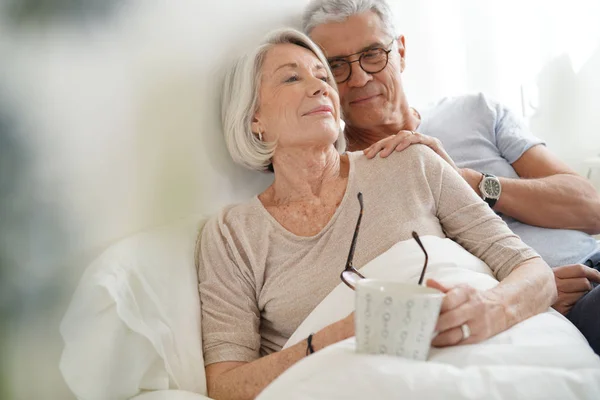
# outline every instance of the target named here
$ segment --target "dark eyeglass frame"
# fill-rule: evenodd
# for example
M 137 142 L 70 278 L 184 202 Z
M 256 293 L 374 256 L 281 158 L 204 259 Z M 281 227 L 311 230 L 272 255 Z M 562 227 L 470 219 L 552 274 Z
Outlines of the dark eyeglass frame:
M 339 81 L 336 79 L 336 84 L 341 84 L 347 82 L 351 78 L 352 72 L 352 64 L 358 62 L 361 69 L 365 72 L 369 74 L 375 74 L 381 71 L 387 67 L 389 60 L 389 54 L 392 50 L 391 47 L 396 39 L 393 39 L 388 45 L 383 48 L 379 47 L 376 47 L 365 50 L 342 57 L 337 57 L 327 60 L 331 69 L 331 64 L 334 62 L 342 62 L 348 64 L 348 70 L 349 68 L 348 76 L 344 79 Z M 368 71 L 362 64 L 362 60 L 366 53 L 371 52 L 376 50 L 383 51 L 386 59 L 383 67 L 376 71 Z M 353 61 L 350 61 L 345 58 L 360 54 L 359 58 Z M 333 75 L 333 68 L 332 73 Z
M 362 192 L 358 192 L 357 196 L 360 206 L 360 210 L 352 241 L 345 268 L 340 275 L 341 279 L 347 286 L 353 290 L 355 290 L 355 285 L 352 283 L 366 278 L 355 269 L 353 265 L 353 261 L 356 244 L 362 218 L 364 211 L 363 199 Z M 428 263 L 428 254 L 423 245 L 417 233 L 413 230 L 412 235 L 415 240 L 423 252 L 425 257 L 424 263 L 418 283 L 420 285 L 422 284 Z

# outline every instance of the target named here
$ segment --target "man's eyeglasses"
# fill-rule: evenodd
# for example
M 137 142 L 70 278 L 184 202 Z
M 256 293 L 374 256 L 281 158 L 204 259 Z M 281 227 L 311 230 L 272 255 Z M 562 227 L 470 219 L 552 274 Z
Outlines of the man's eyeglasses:
M 353 258 L 358 234 L 363 214 L 363 201 L 362 194 L 360 191 L 357 196 L 360 206 L 360 211 L 347 260 L 345 268 L 341 274 L 342 281 L 349 287 L 354 290 L 357 282 L 366 278 L 353 267 Z M 422 284 L 428 262 L 428 255 L 417 233 L 413 231 L 412 235 L 423 252 L 425 256 L 425 259 L 423 267 L 418 283 L 420 285 Z
M 385 48 L 374 48 L 348 55 L 343 58 L 335 58 L 328 60 L 330 67 L 336 83 L 340 84 L 345 82 L 350 79 L 352 71 L 352 63 L 358 62 L 362 70 L 370 74 L 374 74 L 380 72 L 387 66 L 391 47 L 395 39 Z M 346 58 L 355 55 L 359 55 L 358 59 L 349 62 Z

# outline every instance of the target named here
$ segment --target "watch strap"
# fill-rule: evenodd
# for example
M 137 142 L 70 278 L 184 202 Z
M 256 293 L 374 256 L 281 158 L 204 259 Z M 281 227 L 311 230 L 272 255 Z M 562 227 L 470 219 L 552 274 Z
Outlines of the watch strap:
M 494 199 L 485 197 L 485 198 L 482 199 L 492 208 L 494 207 L 497 201 L 497 199 Z

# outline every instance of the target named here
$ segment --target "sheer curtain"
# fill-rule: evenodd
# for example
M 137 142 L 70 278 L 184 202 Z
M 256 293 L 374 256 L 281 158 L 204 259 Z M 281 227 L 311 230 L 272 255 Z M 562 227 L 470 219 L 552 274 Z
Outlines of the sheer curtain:
M 600 46 L 600 0 L 555 1 L 529 0 L 507 0 L 500 2 L 469 0 L 444 1 L 428 0 L 415 1 L 391 0 L 399 31 L 406 36 L 408 58 L 404 81 L 411 103 L 421 106 L 443 97 L 470 92 L 482 92 L 508 105 L 524 117 L 534 133 L 545 140 L 553 151 L 581 173 L 586 172 L 581 160 L 600 154 Z

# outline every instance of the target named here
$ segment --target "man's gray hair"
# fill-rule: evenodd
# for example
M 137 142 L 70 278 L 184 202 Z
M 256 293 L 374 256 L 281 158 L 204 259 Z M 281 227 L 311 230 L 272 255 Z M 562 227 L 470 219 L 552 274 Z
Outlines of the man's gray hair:
M 257 48 L 242 56 L 227 73 L 224 82 L 221 103 L 221 117 L 226 145 L 233 161 L 247 168 L 261 171 L 269 168 L 277 143 L 261 141 L 252 130 L 252 122 L 259 105 L 259 97 L 261 78 L 261 70 L 266 54 L 271 47 L 278 44 L 291 43 L 310 50 L 321 61 L 327 72 L 329 84 L 337 91 L 336 85 L 327 61 L 319 47 L 306 35 L 294 29 L 286 28 L 272 32 L 264 38 Z M 336 143 L 336 148 L 340 153 L 345 150 L 346 142 L 340 127 L 340 135 Z
M 371 11 L 377 14 L 382 22 L 384 31 L 393 38 L 397 37 L 397 32 L 393 20 L 393 15 L 389 6 L 385 0 L 312 0 L 307 6 L 303 14 L 302 23 L 303 31 L 308 35 L 317 26 L 325 23 L 334 22 L 341 22 L 353 15 L 362 13 L 367 11 Z

